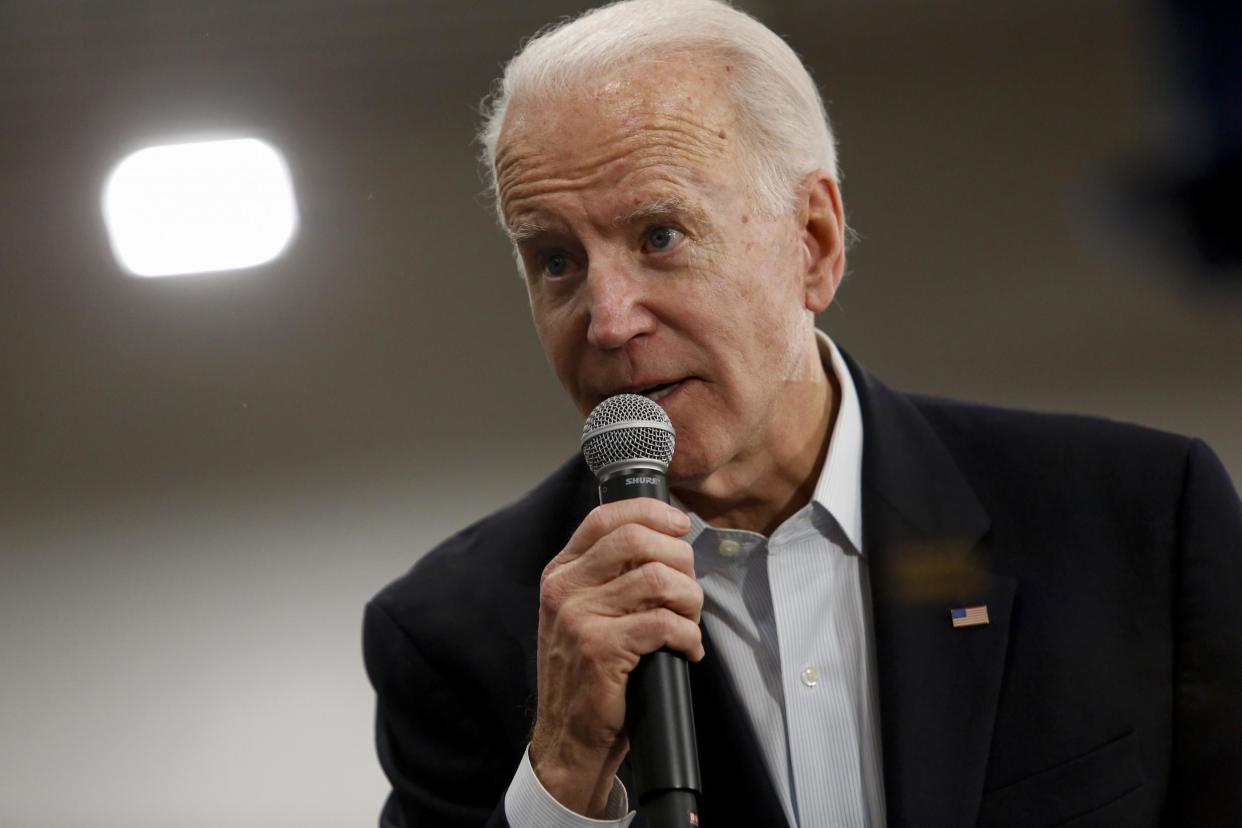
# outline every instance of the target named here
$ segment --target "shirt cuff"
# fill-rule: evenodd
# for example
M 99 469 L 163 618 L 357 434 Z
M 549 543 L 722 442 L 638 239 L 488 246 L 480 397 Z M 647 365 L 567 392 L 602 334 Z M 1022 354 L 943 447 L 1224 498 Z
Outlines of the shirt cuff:
M 594 819 L 582 816 L 566 808 L 547 791 L 537 777 L 530 762 L 528 747 L 505 795 L 505 814 L 512 828 L 628 828 L 636 813 L 628 810 L 628 795 L 623 785 L 615 776 L 605 809 L 606 819 Z

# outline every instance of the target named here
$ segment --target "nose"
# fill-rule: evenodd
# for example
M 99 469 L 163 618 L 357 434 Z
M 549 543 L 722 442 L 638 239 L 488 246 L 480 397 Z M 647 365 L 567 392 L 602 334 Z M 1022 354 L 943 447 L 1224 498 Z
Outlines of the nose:
M 622 348 L 632 340 L 654 330 L 656 319 L 647 306 L 643 280 L 622 266 L 593 263 L 587 275 L 587 308 L 589 319 L 587 338 L 592 347 L 607 350 Z

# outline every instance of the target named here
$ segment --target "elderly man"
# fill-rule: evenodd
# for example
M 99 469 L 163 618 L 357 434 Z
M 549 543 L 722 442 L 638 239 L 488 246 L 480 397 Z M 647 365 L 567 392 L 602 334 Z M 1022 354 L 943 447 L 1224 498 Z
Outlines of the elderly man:
M 519 253 L 538 336 L 558 378 L 583 414 L 614 393 L 644 393 L 665 407 L 679 435 L 669 475 L 675 505 L 640 499 L 597 507 L 592 477 L 575 458 L 520 501 L 448 539 L 367 606 L 366 663 L 378 695 L 378 749 L 394 790 L 380 820 L 384 826 L 472 825 L 561 826 L 635 824 L 624 723 L 626 681 L 641 656 L 665 646 L 688 655 L 702 768 L 704 826 L 871 826 L 1228 824 L 1242 819 L 1242 507 L 1217 459 L 1200 443 L 1129 426 L 997 410 L 897 394 L 880 384 L 814 328 L 814 315 L 831 304 L 844 272 L 846 231 L 832 136 L 815 86 L 790 48 L 757 21 L 713 0 L 632 0 L 600 9 L 534 38 L 507 67 L 483 134 L 501 220 Z

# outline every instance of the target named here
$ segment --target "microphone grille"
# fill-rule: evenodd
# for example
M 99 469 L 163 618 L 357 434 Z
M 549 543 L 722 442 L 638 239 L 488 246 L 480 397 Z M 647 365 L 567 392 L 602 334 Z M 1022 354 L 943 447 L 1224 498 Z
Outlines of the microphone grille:
M 672 459 L 675 443 L 675 432 L 669 418 L 661 406 L 643 396 L 632 394 L 620 394 L 606 399 L 594 408 L 584 424 L 581 445 L 584 457 L 593 474 L 598 476 L 616 467 L 634 465 L 639 461 L 648 461 L 665 471 Z

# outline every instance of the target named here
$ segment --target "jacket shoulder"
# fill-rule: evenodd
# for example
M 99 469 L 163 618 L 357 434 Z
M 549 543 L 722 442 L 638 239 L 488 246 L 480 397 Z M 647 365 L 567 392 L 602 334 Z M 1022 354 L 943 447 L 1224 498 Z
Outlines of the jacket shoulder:
M 574 458 L 516 502 L 468 526 L 429 551 L 408 572 L 385 587 L 367 604 L 362 626 L 364 664 L 377 697 L 376 736 L 379 759 L 394 788 L 384 814 L 396 824 L 482 824 L 491 814 L 491 824 L 504 824 L 503 793 L 527 743 L 534 716 L 535 661 L 539 578 L 545 563 L 559 550 L 580 519 L 578 504 L 591 494 L 580 458 Z
M 1165 533 L 1171 534 L 1195 447 L 1210 454 L 1200 441 L 1148 427 L 1091 416 L 1031 412 L 916 395 L 910 398 L 939 437 L 990 513 L 1020 511 L 1035 521 L 1075 522 L 1109 514 L 1119 517 L 1142 513 Z
M 496 603 L 515 591 L 537 590 L 543 567 L 564 545 L 590 507 L 590 479 L 580 457 L 569 460 L 521 498 L 462 529 L 427 552 L 406 573 L 387 585 L 370 602 L 386 611 L 400 626 L 415 630 L 425 623 L 440 625 L 447 618 L 477 618 L 494 613 Z
M 935 430 L 954 448 L 969 449 L 969 454 L 986 454 L 998 459 L 1019 455 L 1025 463 L 1038 462 L 1039 458 L 1051 458 L 1066 463 L 1093 463 L 1109 459 L 1124 464 L 1128 461 L 1148 467 L 1152 462 L 1164 459 L 1182 464 L 1194 440 L 1188 437 L 1140 425 L 1094 416 L 1029 411 L 921 395 L 910 395 L 910 399 Z

